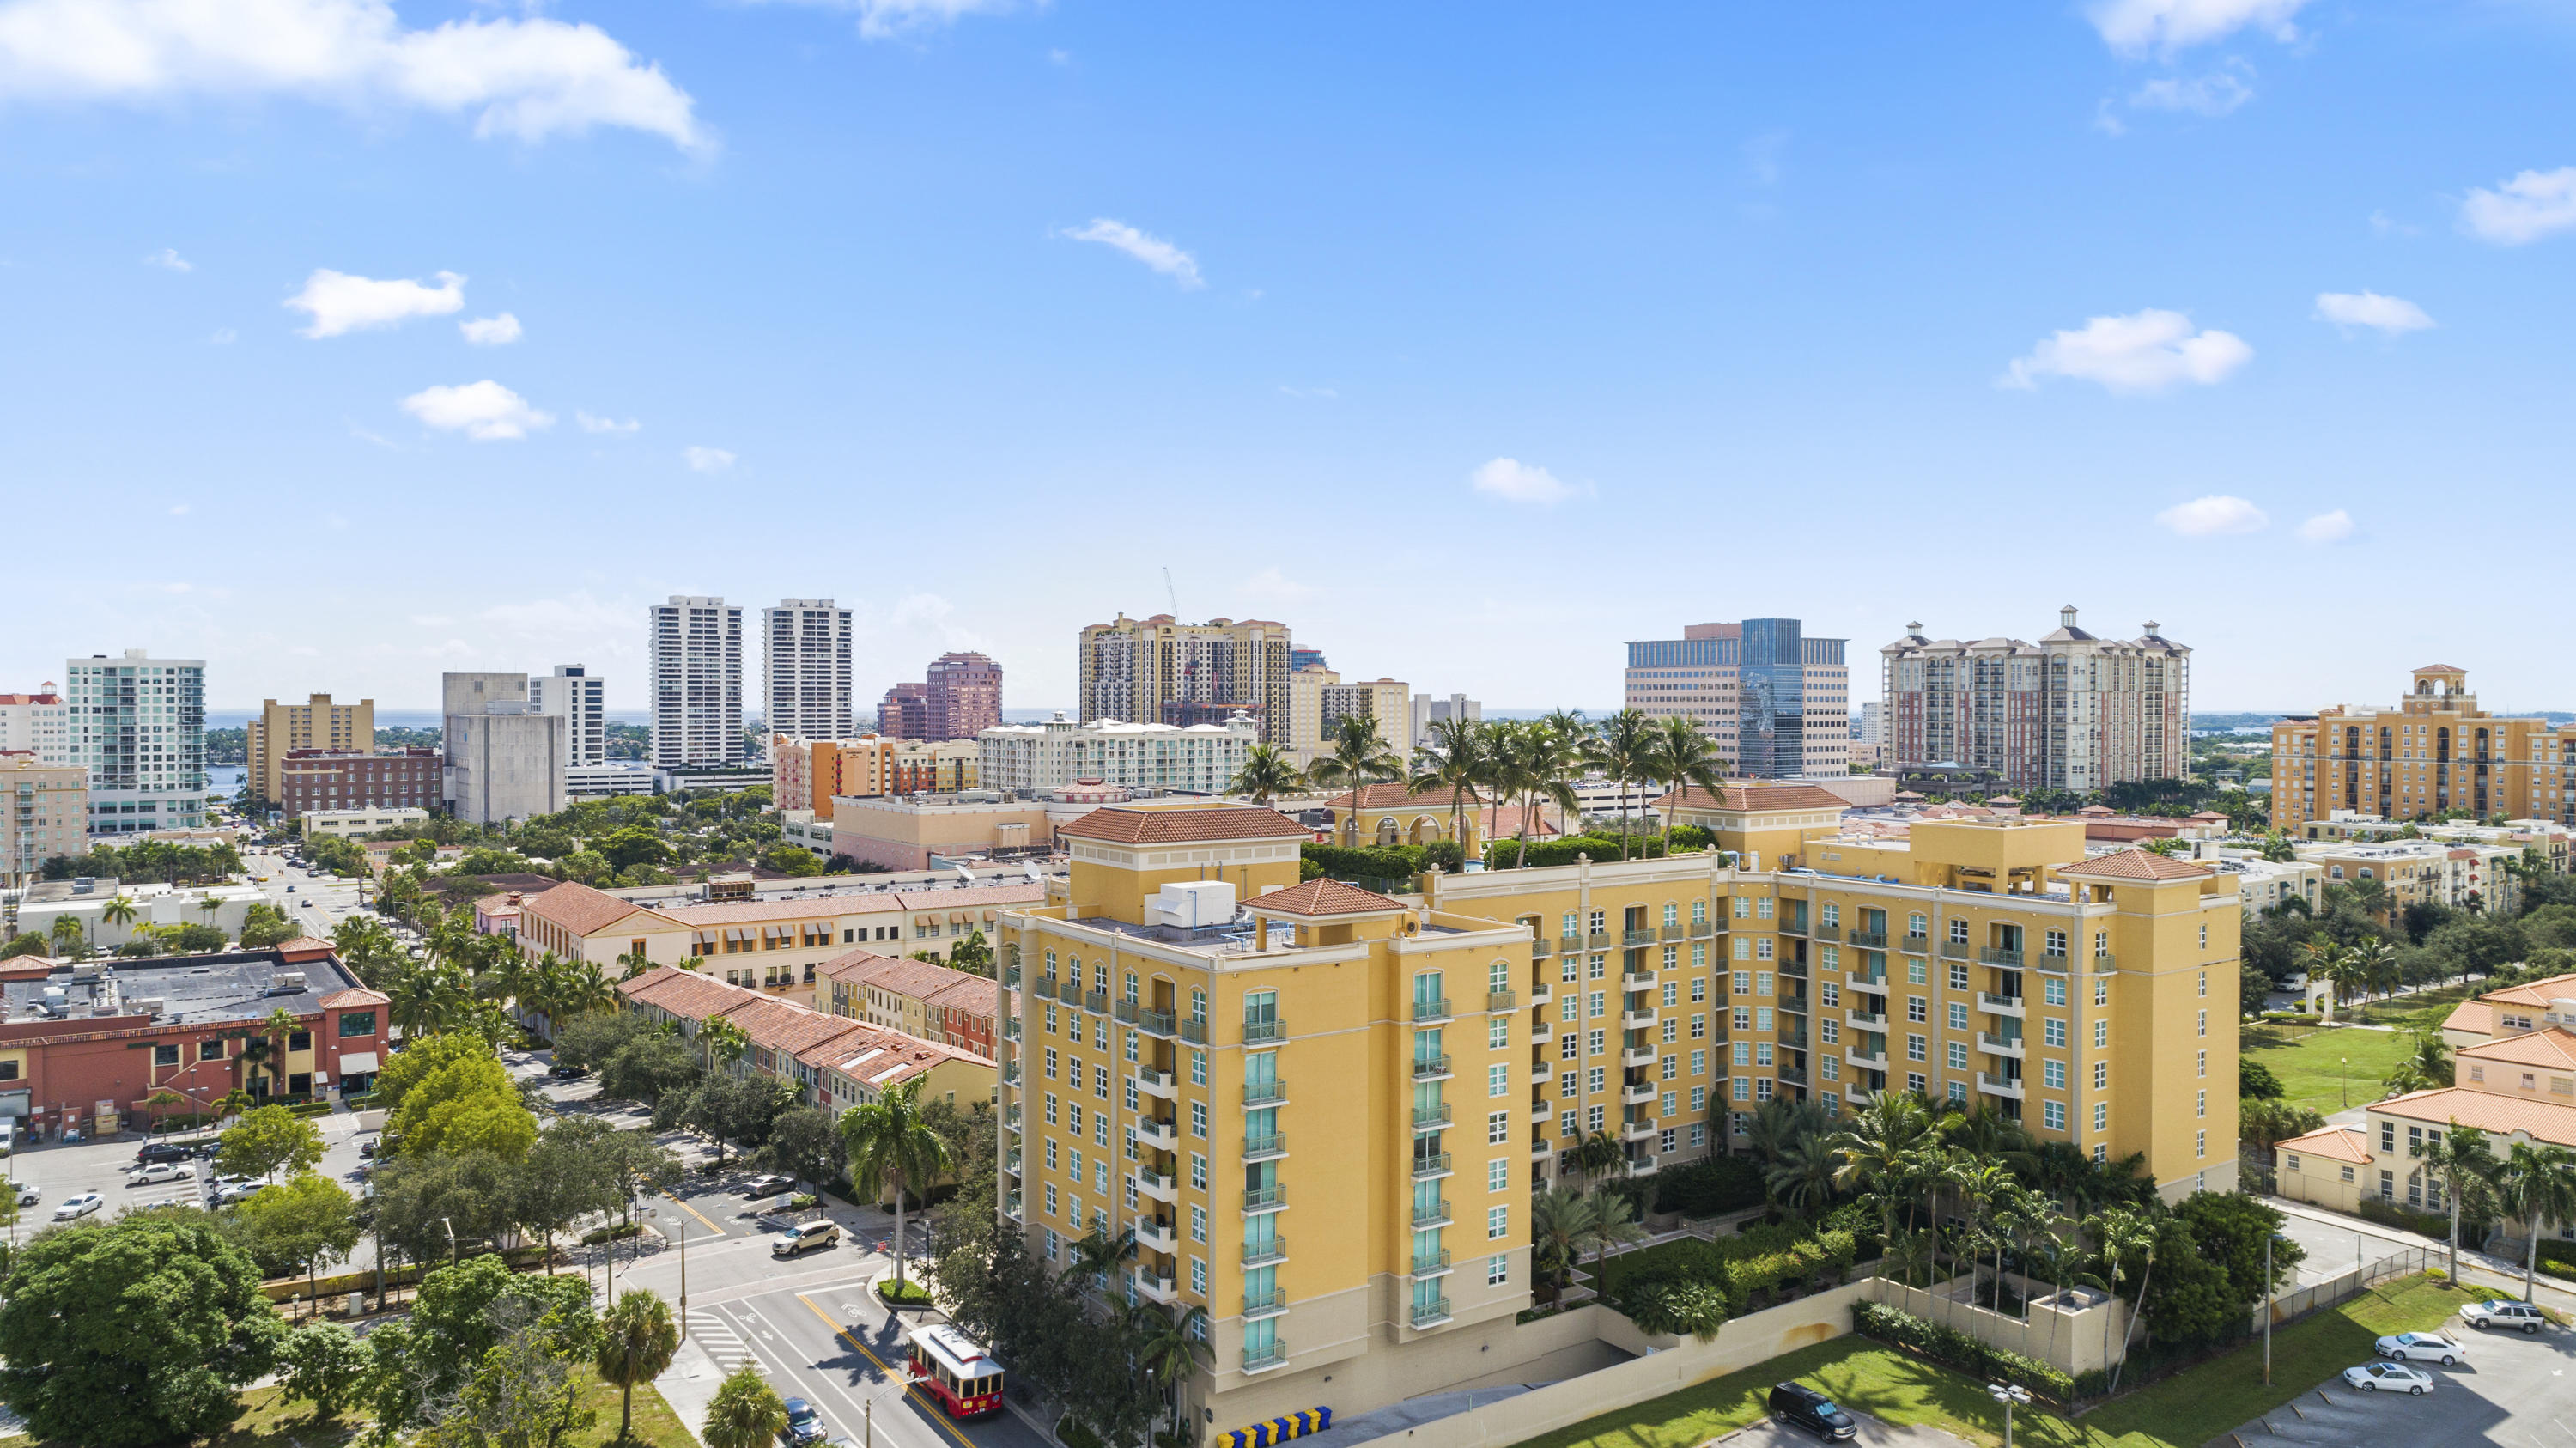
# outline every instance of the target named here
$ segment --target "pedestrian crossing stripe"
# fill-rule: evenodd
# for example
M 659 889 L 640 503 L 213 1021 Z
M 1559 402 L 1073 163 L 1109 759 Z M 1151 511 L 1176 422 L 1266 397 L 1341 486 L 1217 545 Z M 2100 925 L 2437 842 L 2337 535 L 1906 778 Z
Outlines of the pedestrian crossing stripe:
M 753 1354 L 739 1332 L 729 1321 L 712 1313 L 692 1312 L 687 1315 L 690 1334 L 700 1340 L 701 1347 L 718 1366 L 728 1374 L 753 1361 Z

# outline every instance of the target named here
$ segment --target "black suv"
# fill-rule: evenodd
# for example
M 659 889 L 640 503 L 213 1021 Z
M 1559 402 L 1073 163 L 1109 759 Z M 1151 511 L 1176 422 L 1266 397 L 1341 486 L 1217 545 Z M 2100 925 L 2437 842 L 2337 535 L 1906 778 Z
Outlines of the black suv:
M 190 1159 L 193 1154 L 192 1146 L 171 1142 L 157 1142 L 144 1145 L 137 1151 L 136 1162 L 138 1166 L 164 1162 L 178 1162 Z
M 1853 1439 L 1857 1432 L 1857 1421 L 1821 1393 L 1793 1382 L 1784 1382 L 1774 1386 L 1768 1397 L 1768 1411 L 1776 1421 L 1807 1429 L 1828 1442 Z

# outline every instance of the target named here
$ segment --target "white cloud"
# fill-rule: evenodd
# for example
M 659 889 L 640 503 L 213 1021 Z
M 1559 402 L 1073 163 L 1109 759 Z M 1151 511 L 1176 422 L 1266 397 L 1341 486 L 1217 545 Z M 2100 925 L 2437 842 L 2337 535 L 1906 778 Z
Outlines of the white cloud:
M 451 20 L 432 29 L 405 29 L 388 0 L 0 0 L 0 92 L 15 99 L 106 100 L 142 104 L 196 97 L 239 98 L 285 95 L 359 108 L 415 107 L 446 114 L 475 113 L 475 134 L 534 142 L 603 125 L 646 131 L 693 150 L 708 144 L 685 92 L 597 27 L 533 15 Z
M 1560 481 L 1543 467 L 1528 465 L 1507 457 L 1497 457 L 1474 469 L 1469 478 L 1475 492 L 1510 502 L 1549 507 L 1590 491 L 1589 484 L 1579 487 Z
M 730 469 L 737 461 L 736 454 L 723 449 L 693 445 L 684 449 L 684 458 L 691 469 L 704 473 L 716 473 Z
M 2250 26 L 2285 42 L 2297 39 L 2293 19 L 2308 0 L 2100 0 L 2089 8 L 2088 16 L 2110 48 L 2123 54 L 2169 53 L 2224 38 Z
M 915 30 L 949 24 L 967 15 L 1002 13 L 1018 8 L 1011 0 L 794 0 L 798 3 L 839 10 L 855 11 L 859 16 L 862 37 L 881 40 Z M 1035 0 L 1041 7 L 1046 0 Z
M 2545 173 L 2527 169 L 2494 189 L 2472 188 L 2463 204 L 2461 218 L 2463 229 L 2483 240 L 2502 245 L 2521 245 L 2558 232 L 2576 229 L 2576 165 Z
M 2355 534 L 2357 526 L 2346 510 L 2338 509 L 2330 512 L 2313 516 L 2302 522 L 2296 530 L 2297 537 L 2303 542 L 2322 545 L 2345 541 Z
M 606 417 L 595 416 L 586 412 L 576 411 L 576 423 L 586 433 L 614 435 L 631 435 L 640 429 L 640 421 L 633 419 L 622 421 Z
M 287 308 L 306 312 L 313 320 L 300 334 L 313 340 L 341 335 L 353 330 L 391 326 L 413 317 L 452 314 L 462 309 L 464 276 L 444 271 L 437 273 L 437 287 L 406 279 L 378 280 L 319 267 L 308 278 L 302 291 L 282 304 Z
M 1297 398 L 1338 399 L 1338 390 L 1333 387 L 1308 387 L 1304 388 L 1282 384 L 1278 389 L 1282 394 Z
M 2316 317 L 2344 328 L 2369 327 L 2391 336 L 2406 332 L 2433 328 L 2437 324 L 2418 305 L 2403 299 L 2385 296 L 2365 290 L 2358 294 L 2322 293 L 2316 299 Z
M 460 386 L 435 386 L 403 399 L 400 406 L 428 426 L 442 430 L 463 431 L 473 440 L 512 440 L 524 438 L 527 432 L 552 426 L 554 417 L 531 406 L 522 396 L 489 379 Z
M 193 264 L 181 257 L 174 248 L 164 248 L 143 258 L 144 264 L 185 273 L 193 271 Z
M 2165 77 L 2148 81 L 2130 96 L 2129 103 L 2134 108 L 2184 112 L 2211 117 L 2227 115 L 2253 98 L 2254 92 L 2236 73 L 2221 71 L 2194 78 Z
M 522 326 L 512 313 L 504 312 L 495 317 L 468 320 L 459 323 L 459 328 L 465 340 L 471 344 L 486 346 L 506 345 L 520 340 L 523 334 Z
M 1998 386 L 2033 388 L 2041 377 L 2058 376 L 2095 381 L 2114 393 L 2158 392 L 2177 383 L 2214 384 L 2237 370 L 2254 355 L 2249 345 L 2233 334 L 2213 328 L 2196 332 L 2185 313 L 2148 308 L 2135 314 L 2089 318 L 2081 330 L 2060 330 L 2038 343 L 2030 355 L 2013 360 Z
M 2268 514 L 2248 500 L 2230 495 L 2207 495 L 2157 513 L 2156 522 L 2175 533 L 2187 537 L 2253 533 L 2269 525 Z
M 1061 233 L 1068 239 L 1107 245 L 1145 264 L 1156 272 L 1172 277 L 1182 289 L 1197 289 L 1204 285 L 1194 258 L 1190 254 L 1171 243 L 1121 222 L 1105 218 L 1096 218 L 1086 226 Z
M 191 510 L 191 505 L 184 503 L 171 505 L 168 511 L 171 516 L 186 516 Z
M 237 340 L 237 333 L 231 328 L 222 328 L 211 334 L 209 341 L 214 344 L 221 345 L 229 344 Z

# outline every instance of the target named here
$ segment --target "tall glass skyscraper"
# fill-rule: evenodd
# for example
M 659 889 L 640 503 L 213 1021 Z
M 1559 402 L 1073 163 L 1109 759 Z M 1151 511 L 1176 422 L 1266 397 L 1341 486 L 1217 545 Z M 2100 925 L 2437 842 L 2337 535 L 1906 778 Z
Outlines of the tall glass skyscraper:
M 1845 640 L 1806 637 L 1798 618 L 1768 618 L 1686 626 L 1683 638 L 1629 642 L 1624 704 L 1654 717 L 1688 716 L 1711 738 L 1733 774 L 1754 779 L 1849 773 L 1848 677 L 1844 659 Z

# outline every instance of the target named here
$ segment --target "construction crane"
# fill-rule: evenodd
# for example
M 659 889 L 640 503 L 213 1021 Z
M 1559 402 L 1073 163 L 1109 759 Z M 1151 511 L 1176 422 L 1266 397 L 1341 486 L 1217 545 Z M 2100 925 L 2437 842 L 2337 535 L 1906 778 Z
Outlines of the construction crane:
M 1174 621 L 1179 622 L 1180 612 L 1177 605 L 1177 598 L 1168 566 L 1163 566 L 1162 571 L 1165 578 L 1167 590 L 1167 598 Z

